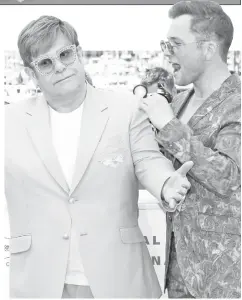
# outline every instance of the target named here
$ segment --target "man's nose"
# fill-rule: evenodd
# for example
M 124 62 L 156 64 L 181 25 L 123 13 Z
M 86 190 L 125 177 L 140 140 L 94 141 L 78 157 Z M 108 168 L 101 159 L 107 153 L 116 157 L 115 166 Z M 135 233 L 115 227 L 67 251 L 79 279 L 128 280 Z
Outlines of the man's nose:
M 169 58 L 174 54 L 170 54 L 172 53 L 167 49 L 162 53 L 164 53 L 164 57 L 168 59 L 169 61 Z
M 54 64 L 54 68 L 56 73 L 60 73 L 63 72 L 64 69 L 65 71 L 66 67 L 60 60 L 56 59 Z

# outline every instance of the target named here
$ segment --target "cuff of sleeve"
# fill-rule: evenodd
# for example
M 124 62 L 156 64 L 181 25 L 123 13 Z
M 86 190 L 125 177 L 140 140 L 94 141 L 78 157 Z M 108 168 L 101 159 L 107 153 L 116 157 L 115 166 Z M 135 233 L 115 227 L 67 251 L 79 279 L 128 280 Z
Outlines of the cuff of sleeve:
M 163 194 L 163 188 L 165 184 L 169 179 L 171 177 L 167 178 L 162 187 L 160 197 L 160 201 L 161 199 L 160 203 L 165 212 L 175 212 L 176 208 L 177 207 L 171 208 L 170 208 L 168 203 L 165 200 Z
M 175 212 L 177 208 L 178 207 L 170 208 L 168 203 L 163 199 L 161 199 L 160 204 L 162 208 L 165 212 Z
M 182 138 L 183 132 L 181 129 L 181 128 L 183 125 L 175 116 L 171 121 L 166 124 L 161 130 L 157 130 L 156 133 L 156 137 L 157 141 L 163 142 L 166 143 L 170 143 L 170 144 L 179 140 Z

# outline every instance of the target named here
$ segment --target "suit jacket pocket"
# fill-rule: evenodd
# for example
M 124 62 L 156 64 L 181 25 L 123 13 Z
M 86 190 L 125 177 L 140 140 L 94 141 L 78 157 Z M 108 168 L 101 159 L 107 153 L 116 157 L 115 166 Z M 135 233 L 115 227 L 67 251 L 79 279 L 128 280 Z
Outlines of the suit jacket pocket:
M 241 235 L 241 220 L 238 218 L 233 217 L 228 215 L 214 215 L 199 213 L 198 218 L 198 225 L 202 231 L 203 230 L 213 232 Z
M 126 244 L 134 243 L 138 243 L 146 241 L 138 225 L 137 226 L 131 227 L 124 227 L 120 228 L 120 234 L 122 242 Z
M 32 240 L 32 239 L 31 235 L 25 235 L 21 236 L 15 237 L 10 238 L 9 247 L 10 252 L 11 254 L 24 252 L 30 249 L 31 244 Z

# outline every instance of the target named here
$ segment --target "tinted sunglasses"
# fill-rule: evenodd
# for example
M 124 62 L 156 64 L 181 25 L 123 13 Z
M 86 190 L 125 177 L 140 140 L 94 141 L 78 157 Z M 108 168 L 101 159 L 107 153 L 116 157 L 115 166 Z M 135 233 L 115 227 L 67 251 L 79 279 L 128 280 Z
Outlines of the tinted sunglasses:
M 74 63 L 76 59 L 77 54 L 76 53 L 76 46 L 74 45 L 64 47 L 57 52 L 56 56 L 43 55 L 39 57 L 30 64 L 34 66 L 37 71 L 42 75 L 49 75 L 54 72 L 55 66 L 55 61 L 56 59 L 66 66 L 68 66 Z

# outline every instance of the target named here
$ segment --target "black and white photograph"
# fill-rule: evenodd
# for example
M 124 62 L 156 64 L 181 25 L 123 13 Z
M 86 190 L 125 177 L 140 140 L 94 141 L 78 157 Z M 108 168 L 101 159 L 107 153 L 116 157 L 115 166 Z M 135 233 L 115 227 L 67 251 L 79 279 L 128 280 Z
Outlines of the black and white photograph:
M 241 35 L 241 4 L 206 0 L 174 1 L 168 5 L 69 5 L 68 1 L 52 1 L 38 5 L 26 0 L 5 2 L 0 0 L 1 45 L 4 81 L 3 90 L 3 125 L 2 234 L 3 298 L 57 298 L 198 298 L 241 299 Z

